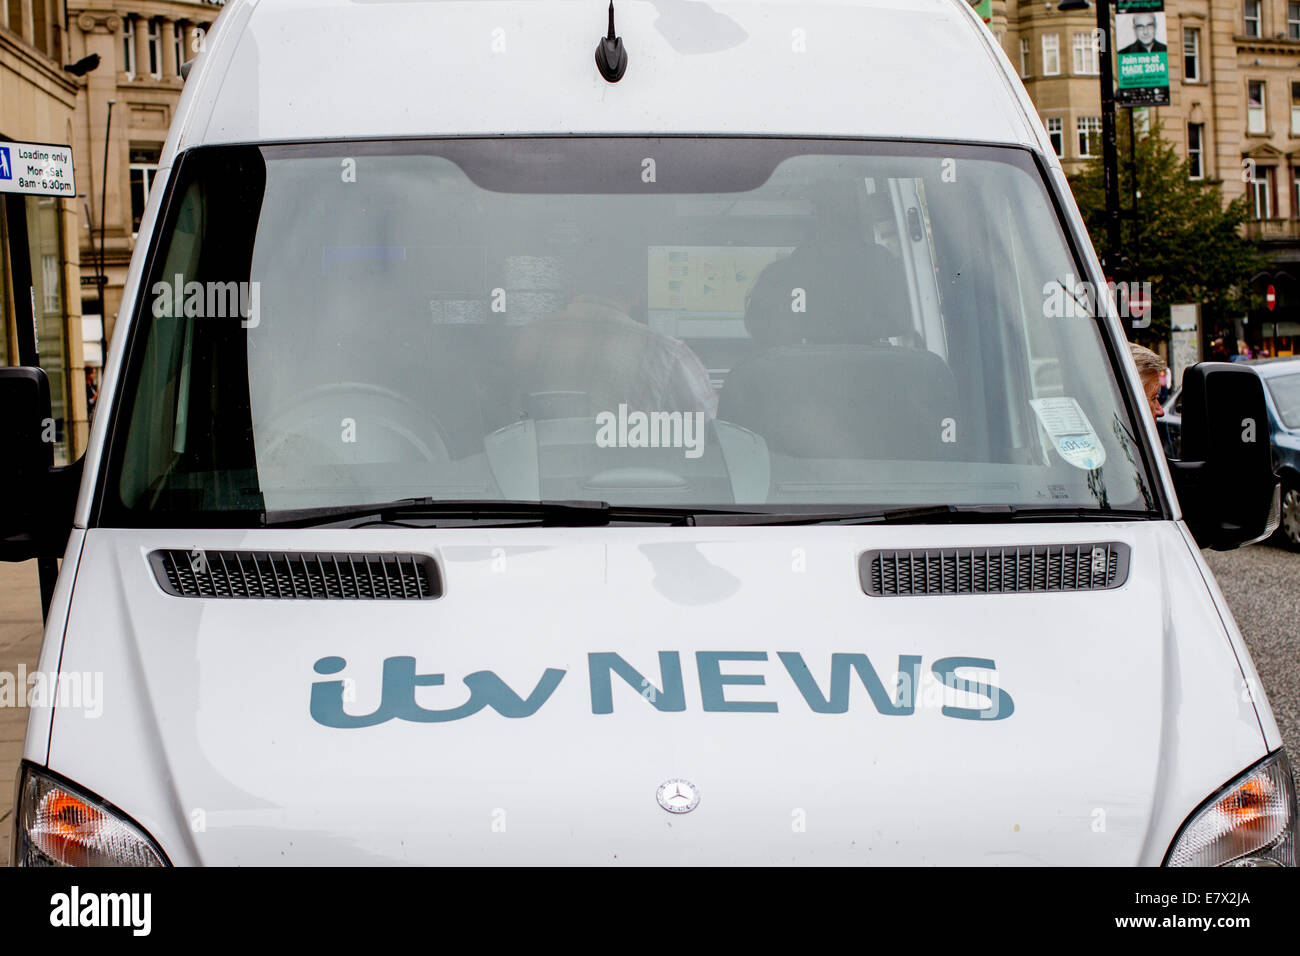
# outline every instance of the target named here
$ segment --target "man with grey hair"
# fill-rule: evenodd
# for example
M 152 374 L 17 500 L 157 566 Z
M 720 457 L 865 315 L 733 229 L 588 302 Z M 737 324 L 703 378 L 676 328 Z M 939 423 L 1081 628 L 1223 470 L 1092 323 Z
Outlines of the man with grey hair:
M 1147 12 L 1134 15 L 1132 22 L 1135 34 L 1135 41 L 1120 50 L 1120 54 L 1151 53 L 1167 52 L 1166 44 L 1160 42 L 1156 39 L 1158 30 L 1157 14 Z
M 1138 371 L 1150 412 L 1153 418 L 1158 420 L 1165 414 L 1158 398 L 1161 382 L 1161 376 L 1168 368 L 1166 362 L 1156 353 L 1136 343 L 1129 343 L 1130 352 Z

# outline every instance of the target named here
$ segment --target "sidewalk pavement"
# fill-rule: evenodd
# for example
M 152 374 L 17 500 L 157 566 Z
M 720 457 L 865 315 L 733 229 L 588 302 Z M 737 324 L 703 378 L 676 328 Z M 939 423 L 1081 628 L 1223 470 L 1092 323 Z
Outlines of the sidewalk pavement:
M 0 562 L 0 675 L 12 675 L 15 681 L 20 665 L 24 665 L 29 673 L 35 670 L 43 633 L 41 618 L 37 566 L 35 560 L 18 563 Z M 13 822 L 12 818 L 14 789 L 18 764 L 21 756 L 28 712 L 25 706 L 0 706 L 0 866 L 8 866 Z

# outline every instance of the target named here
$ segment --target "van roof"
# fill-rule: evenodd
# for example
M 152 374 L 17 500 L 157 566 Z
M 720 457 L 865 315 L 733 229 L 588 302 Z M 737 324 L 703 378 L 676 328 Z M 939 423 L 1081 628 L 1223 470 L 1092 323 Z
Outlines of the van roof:
M 1027 100 L 1002 52 L 964 0 L 615 0 L 616 27 L 628 50 L 630 66 L 621 82 L 609 84 L 597 72 L 593 53 L 607 26 L 607 0 L 232 0 L 223 11 L 190 78 L 163 158 L 166 165 L 176 150 L 212 143 L 488 134 L 736 134 L 878 137 L 1043 146 Z

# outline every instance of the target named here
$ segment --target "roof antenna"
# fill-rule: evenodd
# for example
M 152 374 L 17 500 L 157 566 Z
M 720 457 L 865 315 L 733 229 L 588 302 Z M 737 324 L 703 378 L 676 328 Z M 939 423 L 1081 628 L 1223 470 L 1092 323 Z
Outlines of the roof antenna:
M 616 83 L 622 78 L 627 68 L 628 56 L 621 38 L 616 36 L 615 29 L 613 0 L 611 0 L 609 7 L 608 35 L 599 41 L 595 56 L 597 66 L 602 77 L 611 83 Z

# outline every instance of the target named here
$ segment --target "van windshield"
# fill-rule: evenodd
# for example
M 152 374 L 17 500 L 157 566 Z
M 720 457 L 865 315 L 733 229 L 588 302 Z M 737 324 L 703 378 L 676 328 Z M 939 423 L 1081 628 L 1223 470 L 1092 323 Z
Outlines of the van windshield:
M 423 498 L 445 501 L 598 500 L 617 505 L 791 511 L 961 504 L 1145 512 L 1155 508 L 1150 477 L 1088 294 L 1040 172 L 1027 151 L 1002 148 L 790 139 L 573 137 L 208 147 L 182 155 L 171 178 L 137 305 L 113 427 L 101 521 L 130 525 L 253 519 L 264 513 Z

